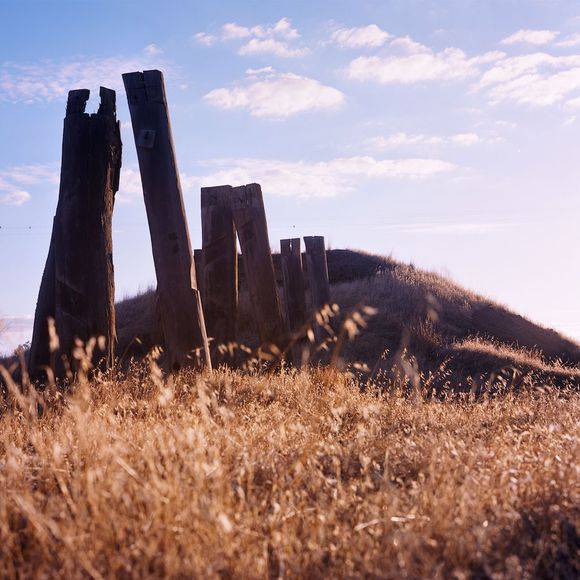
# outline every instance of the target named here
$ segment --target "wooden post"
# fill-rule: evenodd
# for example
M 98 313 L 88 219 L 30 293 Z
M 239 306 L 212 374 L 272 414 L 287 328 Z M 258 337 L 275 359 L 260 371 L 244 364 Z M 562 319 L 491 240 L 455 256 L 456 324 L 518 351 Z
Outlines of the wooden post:
M 42 366 L 51 362 L 48 344 L 47 317 L 54 318 L 60 345 L 60 354 L 69 356 L 77 338 L 85 341 L 92 337 L 104 336 L 107 343 L 101 360 L 107 366 L 113 365 L 115 337 L 114 281 L 112 254 L 112 217 L 115 192 L 118 188 L 121 159 L 121 143 L 119 125 L 116 119 L 115 91 L 101 87 L 100 92 L 101 102 L 97 113 L 90 115 L 84 112 L 90 92 L 86 89 L 69 91 L 64 125 L 59 199 L 54 220 L 50 246 L 37 303 L 29 361 L 31 374 L 37 377 Z
M 202 249 L 194 249 L 194 260 L 196 273 L 196 277 L 197 285 L 201 300 L 204 307 L 204 318 L 206 321 L 206 330 L 207 328 L 207 317 L 205 313 L 205 294 L 203 282 L 203 254 Z
M 330 291 L 327 260 L 324 240 L 324 236 L 308 236 L 303 238 L 305 243 L 307 272 L 309 281 L 312 305 L 313 309 L 319 310 L 330 301 Z
M 259 334 L 261 341 L 273 343 L 282 350 L 286 339 L 286 331 L 279 300 L 268 234 L 266 218 L 261 189 L 257 183 L 232 188 L 232 204 L 234 221 L 240 243 L 244 264 L 246 278 L 255 317 L 258 324 Z
M 299 331 L 306 321 L 305 283 L 302 266 L 302 261 L 300 245 L 300 238 L 286 239 L 280 241 L 281 253 L 281 267 L 283 278 L 284 296 L 285 310 L 287 323 L 289 328 L 292 333 Z
M 123 74 L 137 151 L 144 196 L 151 238 L 157 281 L 157 288 L 161 321 L 169 365 L 173 369 L 177 369 L 191 359 L 192 351 L 198 350 L 202 358 L 193 357 L 193 363 L 199 367 L 211 367 L 208 344 L 200 295 L 197 287 L 194 262 L 188 230 L 174 148 L 162 72 L 156 70 Z
M 232 186 L 224 186 L 201 188 L 202 242 L 203 264 L 204 307 L 208 335 L 214 339 L 214 346 L 236 340 L 238 304 L 238 264 L 236 234 L 231 205 Z

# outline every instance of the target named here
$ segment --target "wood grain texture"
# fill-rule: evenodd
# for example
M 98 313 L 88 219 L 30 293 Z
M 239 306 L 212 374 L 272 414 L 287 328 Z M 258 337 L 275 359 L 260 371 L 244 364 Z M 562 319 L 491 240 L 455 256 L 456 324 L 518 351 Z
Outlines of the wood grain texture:
M 251 184 L 232 188 L 232 207 L 235 226 L 237 231 L 242 253 L 247 282 L 254 314 L 257 323 L 260 339 L 264 343 L 273 343 L 282 349 L 287 339 L 287 334 L 279 300 L 269 239 L 265 210 L 260 185 L 256 184 Z
M 106 340 L 105 352 L 99 354 L 98 364 L 107 367 L 112 365 L 114 360 L 115 331 L 114 279 L 112 249 L 112 218 L 115 194 L 118 189 L 122 149 L 119 125 L 116 119 L 115 91 L 101 87 L 100 92 L 101 103 L 96 114 L 87 114 L 85 110 L 90 91 L 84 89 L 70 91 L 64 123 L 59 197 L 48 256 L 38 298 L 29 361 L 31 374 L 37 375 L 41 367 L 51 362 L 48 346 L 47 317 L 54 318 L 60 344 L 60 354 L 69 357 L 77 338 L 86 341 L 92 337 L 104 336 Z M 57 372 L 62 372 L 62 367 L 57 366 Z
M 236 340 L 238 308 L 238 263 L 236 233 L 232 210 L 232 186 L 224 186 L 201 188 L 202 243 L 204 306 L 208 336 L 213 338 L 215 346 Z
M 281 266 L 283 281 L 285 313 L 289 330 L 294 334 L 305 324 L 307 316 L 305 290 L 305 283 L 303 271 L 300 238 L 286 239 L 280 241 L 281 257 Z
M 312 306 L 313 309 L 320 309 L 330 301 L 330 288 L 324 236 L 304 236 L 306 264 L 311 296 Z
M 156 273 L 160 315 L 169 368 L 176 369 L 185 364 L 190 363 L 199 368 L 206 367 L 211 368 L 211 364 L 201 299 L 197 286 L 195 268 L 187 224 L 169 117 L 163 75 L 159 70 L 123 74 L 123 78 L 127 96 L 136 146 L 152 245 Z

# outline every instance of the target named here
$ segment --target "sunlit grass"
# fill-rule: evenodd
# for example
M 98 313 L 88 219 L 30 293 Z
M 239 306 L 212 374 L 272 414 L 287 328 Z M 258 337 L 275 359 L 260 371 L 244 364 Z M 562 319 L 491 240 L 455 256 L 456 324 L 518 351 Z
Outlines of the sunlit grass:
M 412 577 L 571 576 L 577 573 L 578 475 L 575 461 L 580 395 L 568 391 L 538 390 L 475 401 L 470 398 L 428 399 L 419 390 L 404 396 L 394 383 L 390 391 L 361 388 L 349 374 L 332 368 L 266 374 L 225 370 L 200 375 L 184 370 L 168 381 L 153 362 L 133 367 L 125 377 L 103 376 L 78 382 L 67 395 L 53 389 L 37 399 L 32 389 L 26 396 L 14 386 L 4 399 L 0 421 L 0 560 L 6 576 L 207 576 L 211 577 L 350 576 Z

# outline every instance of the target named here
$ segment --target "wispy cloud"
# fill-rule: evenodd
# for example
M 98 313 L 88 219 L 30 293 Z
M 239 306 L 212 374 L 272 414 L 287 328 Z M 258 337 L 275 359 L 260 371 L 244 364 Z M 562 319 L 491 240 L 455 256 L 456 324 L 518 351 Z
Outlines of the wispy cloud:
M 501 138 L 496 135 L 492 136 L 484 136 L 473 132 L 459 133 L 447 136 L 418 134 L 410 134 L 403 132 L 399 132 L 386 136 L 379 136 L 368 139 L 367 144 L 378 149 L 393 149 L 417 146 L 425 147 L 445 145 L 449 144 L 464 147 L 468 147 L 482 143 L 497 143 Z
M 549 44 L 559 35 L 559 31 L 549 30 L 539 30 L 521 29 L 504 39 L 499 43 L 504 45 L 525 44 L 529 44 L 539 46 Z
M 48 184 L 53 187 L 58 185 L 59 177 L 56 164 L 29 164 L 23 165 L 13 166 L 0 170 L 0 205 L 15 206 L 21 206 L 27 202 L 32 198 L 31 194 L 28 190 L 32 187 L 42 184 Z
M 194 35 L 194 38 L 198 43 L 208 47 L 213 45 L 219 40 L 217 36 L 207 33 L 203 32 L 199 32 Z
M 556 46 L 565 48 L 574 47 L 580 46 L 580 33 L 575 33 L 568 36 L 562 40 L 556 43 Z
M 211 46 L 217 42 L 240 41 L 244 42 L 238 49 L 238 54 L 246 56 L 270 54 L 282 58 L 291 58 L 304 56 L 309 53 L 309 48 L 302 46 L 295 46 L 293 42 L 300 38 L 300 34 L 297 29 L 293 27 L 289 18 L 284 17 L 272 25 L 257 25 L 249 27 L 233 22 L 223 24 L 219 33 L 198 32 L 194 36 L 197 42 L 206 46 Z
M 157 45 L 153 43 L 151 43 L 144 48 L 144 53 L 150 56 L 158 55 L 163 53 L 164 51 Z
M 247 110 L 254 117 L 284 118 L 310 110 L 334 110 L 342 106 L 345 100 L 343 93 L 333 87 L 327 86 L 314 79 L 290 73 L 282 73 L 269 67 L 256 70 L 248 69 L 245 80 L 231 87 L 214 89 L 204 96 L 205 101 L 214 106 L 225 110 L 236 109 Z
M 182 176 L 182 183 L 185 188 L 223 184 L 237 185 L 256 181 L 260 183 L 267 194 L 302 198 L 321 197 L 332 197 L 356 190 L 361 180 L 380 181 L 397 179 L 410 180 L 422 180 L 451 172 L 458 168 L 453 164 L 442 160 L 413 158 L 405 159 L 379 159 L 369 156 L 338 158 L 320 162 L 289 161 L 250 158 L 232 159 L 217 159 L 200 162 L 211 170 L 205 175 L 192 177 Z
M 307 48 L 292 48 L 285 42 L 271 38 L 262 39 L 254 38 L 241 47 L 238 52 L 241 55 L 270 54 L 284 58 L 298 57 L 306 55 L 309 52 Z
M 382 46 L 391 35 L 375 24 L 371 24 L 363 27 L 345 28 L 341 28 L 333 32 L 331 36 L 331 42 L 342 48 L 360 48 L 369 47 L 374 48 Z
M 500 60 L 505 57 L 505 53 L 494 51 L 470 58 L 461 49 L 452 47 L 436 52 L 425 46 L 407 37 L 394 39 L 390 44 L 391 53 L 385 55 L 361 56 L 351 61 L 346 70 L 346 74 L 348 78 L 359 81 L 373 81 L 382 84 L 409 84 L 433 81 L 445 81 L 470 78 L 479 75 L 482 65 Z
M 474 89 L 486 89 L 491 103 L 511 102 L 536 106 L 547 106 L 562 102 L 574 93 L 580 90 L 580 55 L 556 56 L 541 52 L 531 54 L 507 58 L 500 61 L 482 75 Z
M 96 89 L 101 85 L 118 90 L 123 88 L 121 73 L 154 68 L 162 68 L 167 75 L 173 74 L 174 68 L 167 62 L 160 59 L 159 53 L 152 49 L 155 45 L 148 45 L 141 54 L 131 57 L 110 57 L 106 58 L 84 57 L 60 61 L 46 60 L 25 64 L 9 62 L 0 63 L 0 101 L 29 103 L 29 104 L 58 99 L 65 97 L 71 89 L 85 88 Z

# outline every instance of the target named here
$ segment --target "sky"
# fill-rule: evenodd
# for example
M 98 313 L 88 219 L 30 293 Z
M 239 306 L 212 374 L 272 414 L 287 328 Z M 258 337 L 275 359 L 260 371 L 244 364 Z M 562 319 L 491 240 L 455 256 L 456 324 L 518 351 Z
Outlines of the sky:
M 97 109 L 99 85 L 116 89 L 123 144 L 123 168 L 114 213 L 114 262 L 118 300 L 156 285 L 135 147 L 120 73 L 157 68 L 164 72 L 177 158 L 193 247 L 200 247 L 200 186 L 259 182 L 263 187 L 272 248 L 277 249 L 281 238 L 324 234 L 330 247 L 360 249 L 387 255 L 440 273 L 547 326 L 580 340 L 580 195 L 580 3 L 576 0 L 496 0 L 170 1 L 0 1 L 0 317 L 8 328 L 0 337 L 0 353 L 30 339 L 32 321 L 58 195 L 62 126 L 68 89 L 90 88 L 89 112 Z

